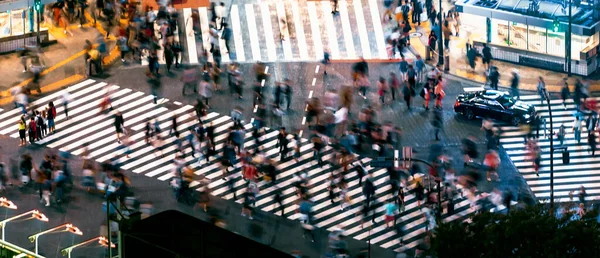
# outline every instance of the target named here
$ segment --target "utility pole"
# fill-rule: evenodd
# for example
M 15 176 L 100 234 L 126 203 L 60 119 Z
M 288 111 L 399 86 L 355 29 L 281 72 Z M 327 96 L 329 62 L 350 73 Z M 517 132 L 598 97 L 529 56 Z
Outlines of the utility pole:
M 442 0 L 439 0 L 439 7 L 438 18 L 439 22 L 438 27 L 439 27 L 438 44 L 438 65 L 443 65 L 444 63 L 444 59 L 443 40 L 443 36 L 442 32 L 443 32 L 442 28 L 443 24 L 443 15 L 442 4 Z
M 567 40 L 567 45 L 566 43 L 567 49 L 567 53 L 566 53 L 568 58 L 567 69 L 567 71 L 569 78 L 572 74 L 571 66 L 572 60 L 572 53 L 571 49 L 572 45 L 572 0 L 569 0 L 568 21 L 568 34 L 566 38 Z

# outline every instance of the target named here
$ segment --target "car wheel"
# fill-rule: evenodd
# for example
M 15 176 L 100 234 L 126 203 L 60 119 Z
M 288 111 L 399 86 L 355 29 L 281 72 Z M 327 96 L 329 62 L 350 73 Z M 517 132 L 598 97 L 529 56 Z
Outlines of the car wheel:
M 514 126 L 518 126 L 519 125 L 521 121 L 520 122 L 520 118 L 515 116 L 515 118 L 514 116 L 511 120 L 511 124 Z
M 468 109 L 465 111 L 465 115 L 467 119 L 471 120 L 475 118 L 475 116 L 472 110 Z

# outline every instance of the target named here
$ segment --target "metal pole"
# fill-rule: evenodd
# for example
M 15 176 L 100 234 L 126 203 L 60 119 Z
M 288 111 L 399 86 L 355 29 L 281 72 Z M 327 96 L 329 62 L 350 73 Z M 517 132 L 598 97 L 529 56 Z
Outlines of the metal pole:
M 41 10 L 36 8 L 37 16 L 36 20 L 37 22 L 37 32 L 36 41 L 38 45 L 41 45 L 40 34 L 40 29 L 41 15 Z M 40 9 L 42 7 L 41 2 L 41 0 L 36 0 L 39 1 L 39 5 Z
M 438 65 L 442 65 L 444 64 L 443 47 L 443 39 L 442 28 L 443 24 L 442 19 L 443 21 L 443 17 L 442 12 L 443 14 L 442 5 L 442 0 L 439 0 L 439 10 L 440 8 L 438 15 L 439 23 L 438 28 L 439 26 L 438 45 L 438 52 L 439 50 L 438 57 Z
M 571 66 L 572 60 L 572 50 L 571 52 L 572 44 L 572 0 L 569 0 L 569 5 L 568 24 L 568 37 L 565 38 L 569 40 L 567 42 L 568 50 L 567 55 L 568 59 L 567 70 L 569 78 L 572 74 Z
M 2 227 L 2 241 L 6 240 L 5 239 L 5 228 L 6 224 L 4 223 L 3 222 L 0 226 Z
M 554 207 L 554 190 L 553 183 L 554 179 L 553 170 L 553 158 L 554 154 L 553 139 L 553 121 L 549 95 L 546 90 L 545 95 L 548 107 L 549 116 L 551 132 L 550 135 L 550 188 L 550 208 L 553 209 Z
M 34 242 L 35 250 L 35 254 L 38 254 L 38 240 L 39 236 L 36 236 L 35 239 L 35 244 Z
M 110 224 L 110 200 L 107 196 L 106 202 L 107 214 L 107 238 L 109 243 L 108 250 L 108 257 L 111 258 L 112 258 L 112 247 L 111 249 L 110 244 L 112 241 L 111 237 Z

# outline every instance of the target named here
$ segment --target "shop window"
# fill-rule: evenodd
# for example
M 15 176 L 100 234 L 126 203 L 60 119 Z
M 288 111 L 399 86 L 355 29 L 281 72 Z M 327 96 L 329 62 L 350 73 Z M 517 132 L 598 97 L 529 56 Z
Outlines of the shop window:
M 8 12 L 3 12 L 1 13 L 0 14 L 0 37 L 4 37 L 12 35 L 11 34 L 11 30 L 10 13 Z
M 542 53 L 546 54 L 547 38 L 547 32 L 546 28 L 533 26 L 529 25 L 531 26 L 528 26 L 528 50 L 534 52 Z
M 510 22 L 509 25 L 509 40 L 508 45 L 511 47 L 521 49 L 527 49 L 527 25 L 525 24 L 518 23 L 514 22 Z
M 509 22 L 507 21 L 496 19 L 492 19 L 492 44 L 503 46 L 509 46 Z
M 548 30 L 547 37 L 547 54 L 563 57 L 565 56 L 565 33 L 563 32 L 555 32 Z

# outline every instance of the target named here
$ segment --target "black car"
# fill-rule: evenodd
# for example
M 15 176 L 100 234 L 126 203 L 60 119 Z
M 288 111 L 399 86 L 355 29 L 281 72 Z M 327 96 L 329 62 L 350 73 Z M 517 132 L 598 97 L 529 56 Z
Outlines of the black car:
M 506 92 L 494 90 L 481 90 L 483 91 L 470 92 L 466 92 L 458 95 L 454 107 L 455 112 L 459 113 L 465 116 L 469 119 L 473 119 L 476 117 L 489 117 L 496 120 L 507 122 L 515 126 L 516 126 L 522 123 L 531 123 L 536 116 L 536 112 L 533 106 L 513 98 Z

